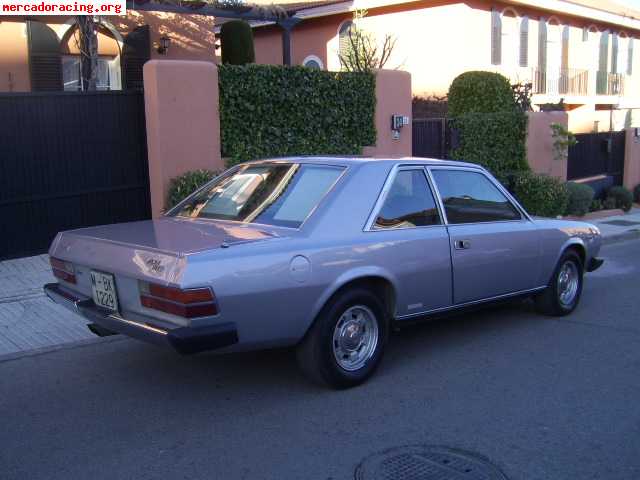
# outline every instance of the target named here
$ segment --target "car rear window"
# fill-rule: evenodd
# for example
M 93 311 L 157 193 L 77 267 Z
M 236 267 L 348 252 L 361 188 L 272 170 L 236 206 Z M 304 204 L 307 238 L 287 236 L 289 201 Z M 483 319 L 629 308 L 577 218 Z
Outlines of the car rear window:
M 276 163 L 250 165 L 244 166 L 231 175 L 221 178 L 191 197 L 175 211 L 172 215 L 194 218 L 220 219 L 298 228 L 310 214 L 344 171 L 344 167 L 291 163 Z

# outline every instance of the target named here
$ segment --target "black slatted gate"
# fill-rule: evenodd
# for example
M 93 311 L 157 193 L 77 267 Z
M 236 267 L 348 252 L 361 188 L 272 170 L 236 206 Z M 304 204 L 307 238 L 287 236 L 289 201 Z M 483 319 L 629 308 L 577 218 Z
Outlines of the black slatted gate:
M 135 91 L 112 92 L 0 94 L 0 216 L 3 228 L 0 234 L 0 259 L 45 252 L 57 231 L 81 227 L 150 218 L 150 205 L 143 93 Z
M 568 156 L 567 179 L 572 180 L 600 176 L 612 177 L 613 184 L 618 185 L 622 184 L 624 165 L 625 131 L 609 132 L 582 134 L 576 134 L 577 143 L 569 148 Z
M 444 118 L 430 118 L 426 119 L 413 119 L 412 124 L 412 152 L 413 156 L 442 159 L 447 157 L 448 150 L 447 145 L 447 120 Z

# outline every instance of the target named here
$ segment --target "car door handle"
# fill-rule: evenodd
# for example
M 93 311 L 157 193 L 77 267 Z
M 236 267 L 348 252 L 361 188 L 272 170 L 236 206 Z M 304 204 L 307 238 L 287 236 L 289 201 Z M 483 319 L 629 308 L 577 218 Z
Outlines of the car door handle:
M 455 240 L 454 243 L 454 248 L 458 250 L 469 249 L 471 246 L 471 242 L 468 240 Z

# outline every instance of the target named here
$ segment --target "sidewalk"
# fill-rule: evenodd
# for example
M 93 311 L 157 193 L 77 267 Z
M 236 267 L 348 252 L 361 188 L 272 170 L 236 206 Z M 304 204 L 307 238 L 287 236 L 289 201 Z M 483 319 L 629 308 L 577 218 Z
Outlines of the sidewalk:
M 46 283 L 55 281 L 50 271 L 47 254 L 38 256 L 0 262 L 0 357 L 30 350 L 55 346 L 80 340 L 97 339 L 87 328 L 85 320 L 50 301 L 43 293 L 42 286 Z M 599 218 L 585 218 L 584 220 L 594 224 L 601 230 L 605 244 L 630 238 L 640 238 L 640 208 L 634 208 L 629 213 Z

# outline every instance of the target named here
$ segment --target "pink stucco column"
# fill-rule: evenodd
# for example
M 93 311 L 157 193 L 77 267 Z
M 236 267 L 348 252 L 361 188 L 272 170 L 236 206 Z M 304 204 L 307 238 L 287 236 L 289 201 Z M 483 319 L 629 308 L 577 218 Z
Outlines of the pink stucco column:
M 146 122 L 152 214 L 154 218 L 160 216 L 164 208 L 167 190 L 171 179 L 189 170 L 202 169 L 219 170 L 224 169 L 220 151 L 220 137 L 218 79 L 217 67 L 213 63 L 201 61 L 152 60 L 146 63 L 143 70 L 144 78 Z
M 626 128 L 625 147 L 624 170 L 624 176 L 623 183 L 625 187 L 631 190 L 640 184 L 640 138 L 635 136 L 636 128 Z
M 411 124 L 412 112 L 412 101 L 411 76 L 408 72 L 393 70 L 377 70 L 376 75 L 376 103 L 375 122 L 377 133 L 377 141 L 375 146 L 366 147 L 363 152 L 366 156 L 383 157 L 403 157 L 412 155 L 412 128 Z M 391 118 L 393 114 L 398 114 L 409 118 L 409 125 L 402 126 L 398 140 L 394 139 L 391 127 Z
M 537 173 L 546 174 L 557 178 L 563 181 L 567 180 L 567 159 L 559 160 L 554 158 L 554 140 L 552 136 L 551 124 L 557 123 L 567 128 L 568 122 L 568 113 L 559 111 L 557 112 L 528 112 L 528 132 L 526 144 L 528 162 L 532 170 Z

